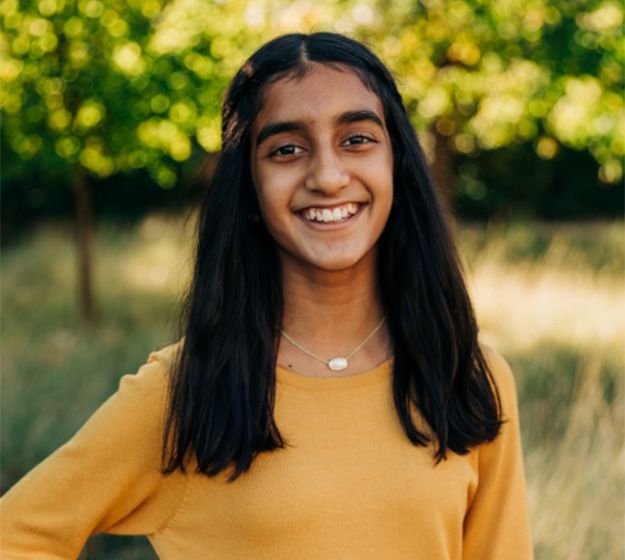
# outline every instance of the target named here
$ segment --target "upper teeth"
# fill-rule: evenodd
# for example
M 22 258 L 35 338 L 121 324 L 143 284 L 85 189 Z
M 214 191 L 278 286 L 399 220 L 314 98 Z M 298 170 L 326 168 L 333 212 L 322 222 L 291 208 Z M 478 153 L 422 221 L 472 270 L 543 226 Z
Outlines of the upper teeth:
M 329 223 L 343 220 L 349 216 L 353 215 L 359 210 L 359 204 L 353 203 L 347 203 L 345 205 L 331 209 L 325 208 L 316 208 L 312 207 L 304 209 L 302 212 L 303 217 L 309 220 Z

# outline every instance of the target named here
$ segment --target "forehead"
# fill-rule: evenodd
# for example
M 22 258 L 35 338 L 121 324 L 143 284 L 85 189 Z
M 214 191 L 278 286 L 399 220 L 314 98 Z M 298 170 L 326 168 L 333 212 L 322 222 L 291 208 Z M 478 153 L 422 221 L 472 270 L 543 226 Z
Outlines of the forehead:
M 261 108 L 255 120 L 255 131 L 268 122 L 291 120 L 303 121 L 312 124 L 348 111 L 368 109 L 374 111 L 383 122 L 384 118 L 382 104 L 378 96 L 364 84 L 360 76 L 353 70 L 348 67 L 334 67 L 318 63 L 311 63 L 304 76 L 287 76 L 265 86 L 263 91 Z

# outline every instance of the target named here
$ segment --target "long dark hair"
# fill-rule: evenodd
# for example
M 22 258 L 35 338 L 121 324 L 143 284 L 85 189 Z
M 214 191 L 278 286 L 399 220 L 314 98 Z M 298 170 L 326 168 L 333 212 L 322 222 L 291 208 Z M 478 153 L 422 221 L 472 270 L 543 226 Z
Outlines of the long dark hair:
M 334 33 L 288 34 L 272 40 L 256 51 L 236 74 L 227 93 L 223 107 L 222 150 L 212 182 L 201 205 L 195 266 L 191 285 L 182 314 L 182 340 L 172 371 L 163 446 L 164 473 L 183 470 L 194 457 L 197 471 L 212 477 L 232 466 L 231 481 L 250 468 L 256 454 L 286 446 L 274 419 L 275 372 L 278 341 L 277 326 L 281 323 L 283 308 L 280 264 L 273 239 L 258 216 L 258 205 L 250 171 L 250 130 L 262 103 L 262 87 L 283 77 L 305 73 L 313 61 L 356 72 L 366 86 L 378 95 L 382 103 L 394 157 L 394 205 L 378 246 L 378 281 L 395 355 L 393 377 L 394 403 L 405 433 L 413 444 L 423 446 L 435 441 L 434 459 L 437 463 L 446 457 L 448 450 L 464 455 L 472 447 L 495 438 L 502 422 L 498 393 L 477 340 L 477 327 L 460 268 L 457 253 L 421 149 L 392 76 L 380 60 L 361 43 Z M 417 429 L 411 411 L 415 406 L 427 422 L 429 434 Z

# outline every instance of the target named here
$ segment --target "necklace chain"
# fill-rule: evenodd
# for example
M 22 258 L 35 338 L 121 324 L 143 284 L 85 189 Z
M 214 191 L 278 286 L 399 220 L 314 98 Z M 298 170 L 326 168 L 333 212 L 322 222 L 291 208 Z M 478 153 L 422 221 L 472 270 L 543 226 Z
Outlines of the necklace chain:
M 387 317 L 386 313 L 381 321 L 369 335 L 356 347 L 344 357 L 337 357 L 327 360 L 317 355 L 305 348 L 286 333 L 284 330 L 280 329 L 280 332 L 284 338 L 301 351 L 311 357 L 327 365 L 333 371 L 345 369 L 348 365 L 349 359 L 365 345 L 382 327 Z

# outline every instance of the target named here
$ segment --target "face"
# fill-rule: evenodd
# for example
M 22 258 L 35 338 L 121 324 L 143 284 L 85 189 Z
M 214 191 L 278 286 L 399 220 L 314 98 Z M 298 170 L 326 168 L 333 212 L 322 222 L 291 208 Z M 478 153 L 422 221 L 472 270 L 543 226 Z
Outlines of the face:
M 393 192 L 393 160 L 391 144 L 385 123 L 382 104 L 377 95 L 366 87 L 355 72 L 349 69 L 339 70 L 314 62 L 302 78 L 287 77 L 267 86 L 264 91 L 262 108 L 253 124 L 251 159 L 252 175 L 263 219 L 278 247 L 283 265 L 293 264 L 329 271 L 347 270 L 365 259 L 373 261 L 377 243 L 387 221 L 391 209 Z

